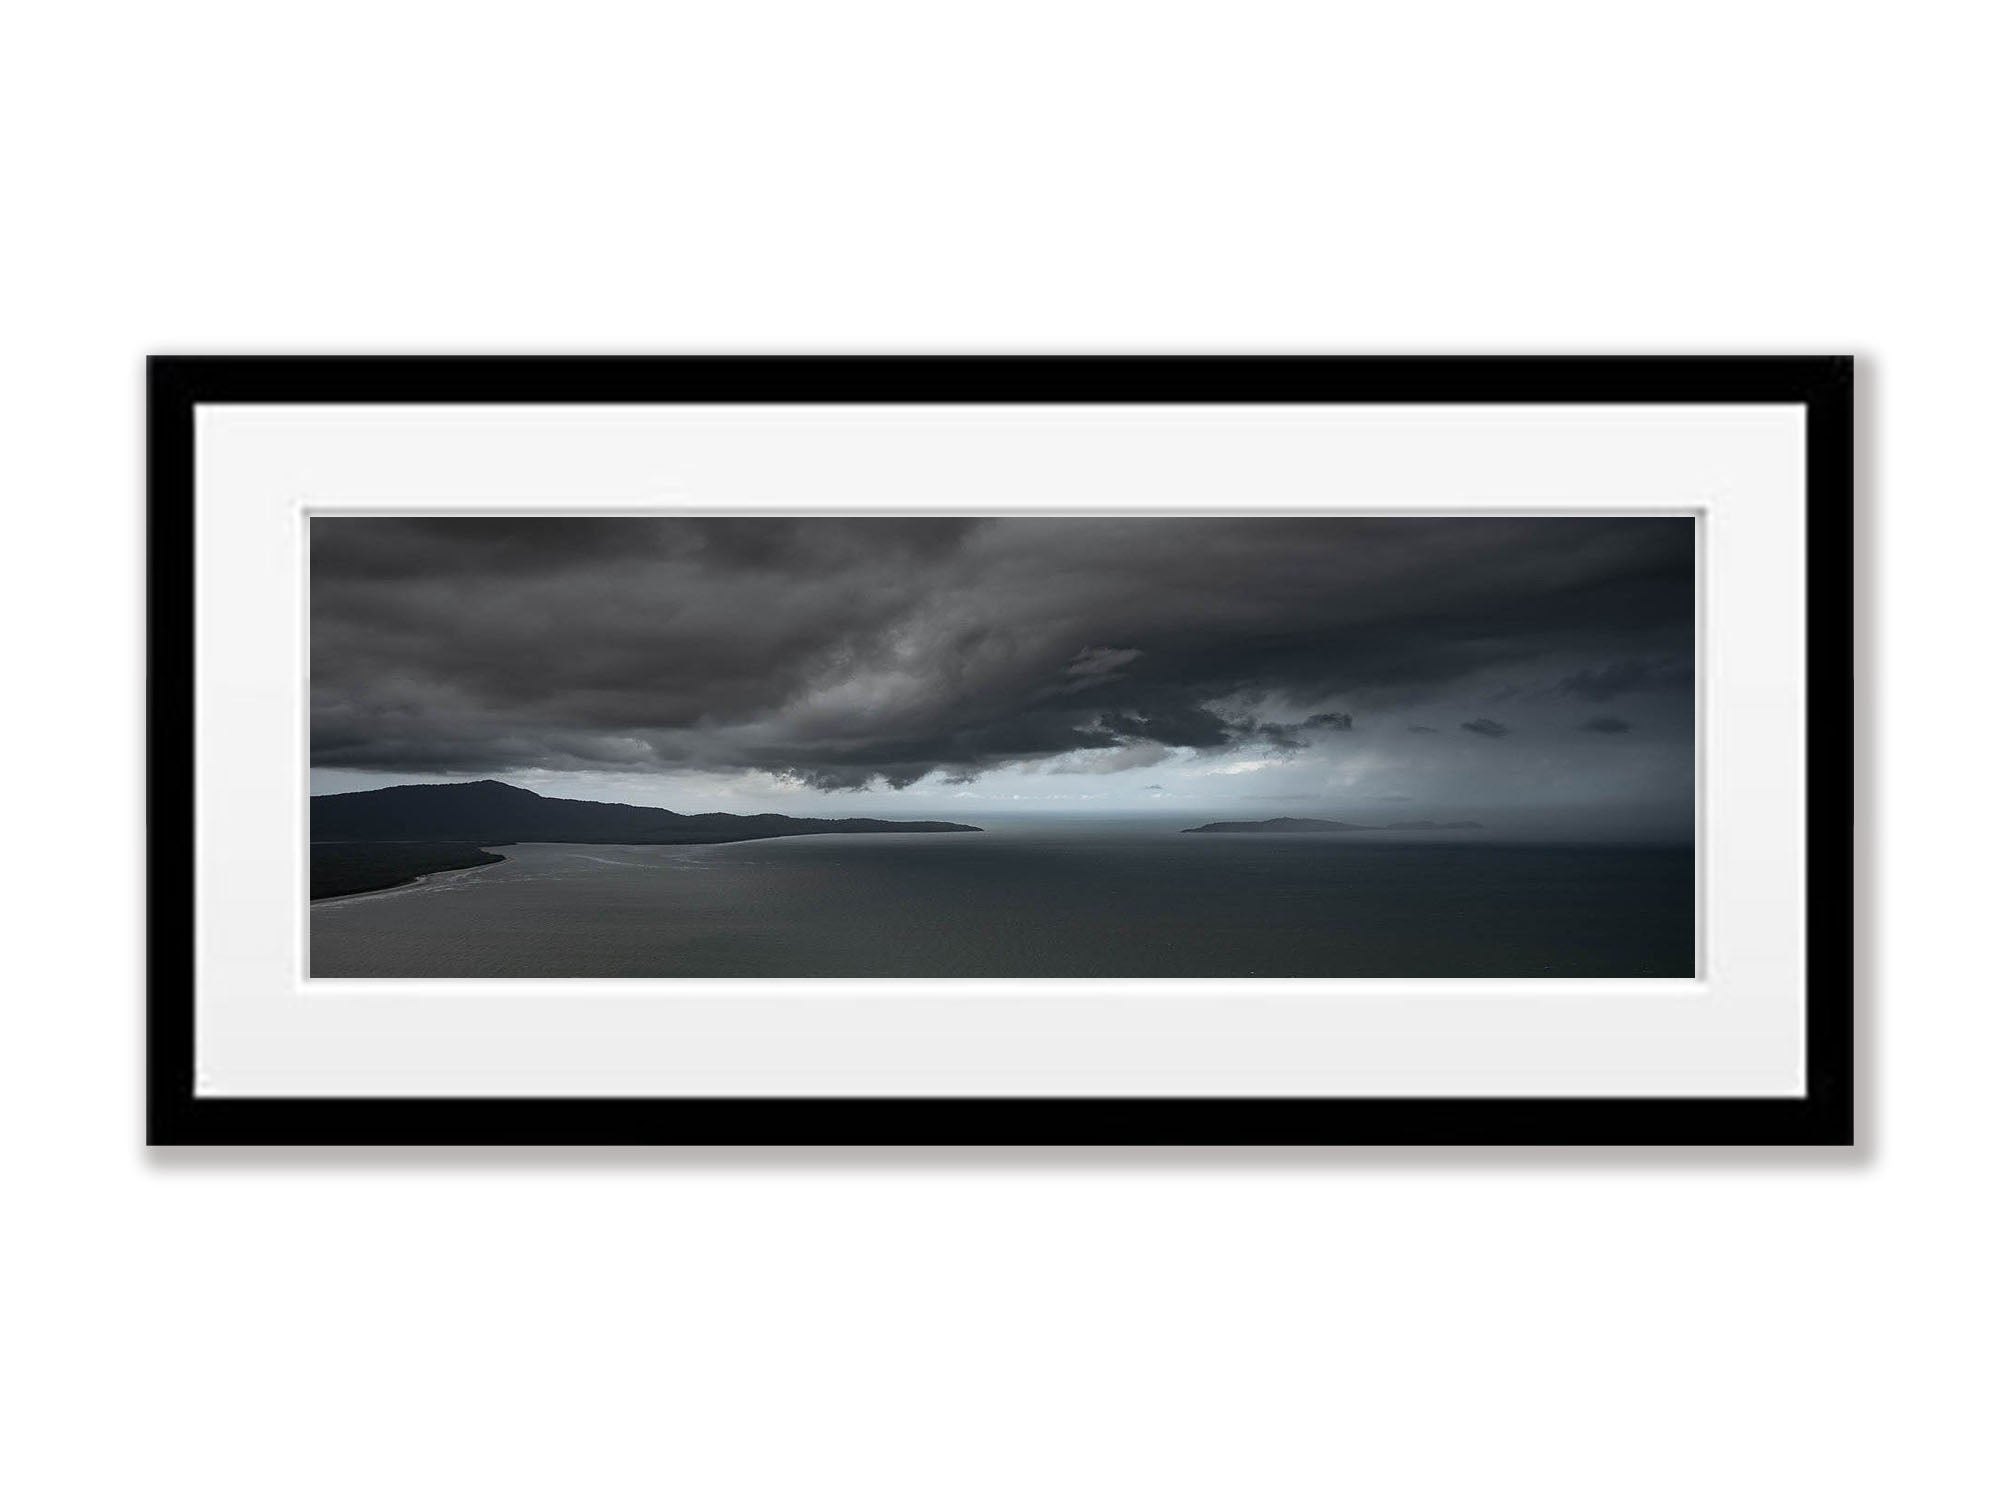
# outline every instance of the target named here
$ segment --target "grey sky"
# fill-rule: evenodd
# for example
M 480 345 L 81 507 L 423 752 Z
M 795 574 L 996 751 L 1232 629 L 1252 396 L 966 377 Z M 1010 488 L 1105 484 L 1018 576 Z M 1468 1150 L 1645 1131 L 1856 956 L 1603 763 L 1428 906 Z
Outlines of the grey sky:
M 1353 821 L 1470 816 L 1521 835 L 1687 836 L 1693 808 L 1694 522 L 1654 518 L 326 519 L 313 522 L 313 790 L 491 775 L 547 791 L 700 810 L 1341 816 Z

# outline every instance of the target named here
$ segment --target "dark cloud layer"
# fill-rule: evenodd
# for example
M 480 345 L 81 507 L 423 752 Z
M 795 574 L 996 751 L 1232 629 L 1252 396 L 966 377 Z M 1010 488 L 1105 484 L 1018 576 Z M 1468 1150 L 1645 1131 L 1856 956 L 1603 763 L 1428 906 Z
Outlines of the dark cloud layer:
M 1397 714 L 1447 702 L 1474 683 L 1546 700 L 1689 696 L 1693 667 L 1693 523 L 1666 519 L 421 519 L 331 518 L 312 525 L 314 765 L 381 772 L 502 774 L 527 770 L 765 770 L 824 788 L 907 784 L 933 771 L 956 777 L 1093 750 L 1109 765 L 1143 765 L 1174 749 L 1207 755 L 1247 746 L 1292 755 L 1330 737 L 1424 729 Z M 1509 703 L 1509 728 L 1475 712 L 1462 726 L 1479 738 L 1530 737 Z
M 1683 687 L 1692 682 L 1692 663 L 1689 658 L 1671 655 L 1621 660 L 1566 676 L 1558 685 L 1560 691 L 1594 702 L 1602 702 L 1621 696 L 1658 689 Z

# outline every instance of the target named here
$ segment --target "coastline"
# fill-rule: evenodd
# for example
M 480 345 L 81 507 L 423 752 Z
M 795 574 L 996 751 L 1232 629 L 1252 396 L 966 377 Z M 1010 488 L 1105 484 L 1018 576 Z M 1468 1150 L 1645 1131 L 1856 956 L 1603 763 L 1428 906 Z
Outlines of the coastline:
M 309 845 L 311 864 L 309 905 L 402 888 L 432 875 L 480 867 L 506 858 L 493 851 L 525 840 L 456 841 L 316 840 Z M 531 839 L 524 842 L 643 847 L 671 847 L 776 841 L 841 833 L 984 832 L 974 825 L 943 824 L 935 828 L 919 824 L 868 829 L 796 828 L 778 832 L 727 832 L 674 839 L 614 838 Z
M 506 859 L 490 847 L 461 841 L 320 841 L 309 845 L 310 904 L 397 889 L 416 883 L 430 875 L 475 868 Z

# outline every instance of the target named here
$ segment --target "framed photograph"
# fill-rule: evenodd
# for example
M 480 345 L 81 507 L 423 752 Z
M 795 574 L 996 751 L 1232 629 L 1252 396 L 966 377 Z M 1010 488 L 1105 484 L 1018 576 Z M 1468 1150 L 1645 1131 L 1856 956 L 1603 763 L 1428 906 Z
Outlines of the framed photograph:
M 160 358 L 149 365 L 151 662 L 149 1138 L 156 1144 L 1847 1144 L 1852 1142 L 1852 364 L 1837 358 Z

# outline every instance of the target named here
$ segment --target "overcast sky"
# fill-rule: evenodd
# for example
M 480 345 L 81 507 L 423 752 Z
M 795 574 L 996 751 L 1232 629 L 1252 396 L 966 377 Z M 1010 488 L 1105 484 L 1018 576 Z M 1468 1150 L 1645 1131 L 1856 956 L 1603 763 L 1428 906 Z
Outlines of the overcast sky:
M 1118 518 L 947 519 L 316 519 L 312 525 L 312 790 L 343 791 L 424 780 L 497 777 L 547 793 L 705 811 L 786 811 L 809 815 L 1326 816 L 1357 822 L 1476 817 L 1504 835 L 1689 837 L 1694 812 L 1694 522 L 1671 519 Z

